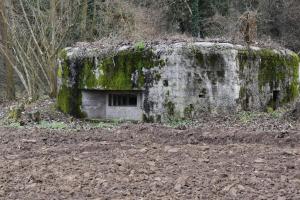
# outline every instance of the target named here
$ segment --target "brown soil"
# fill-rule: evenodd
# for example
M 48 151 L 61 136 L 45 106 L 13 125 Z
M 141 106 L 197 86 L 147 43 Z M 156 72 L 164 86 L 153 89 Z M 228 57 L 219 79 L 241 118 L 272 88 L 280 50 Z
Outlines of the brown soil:
M 124 124 L 112 130 L 99 129 L 79 130 L 50 130 L 31 127 L 18 129 L 8 128 L 0 128 L 0 199 L 244 199 L 273 199 L 277 200 L 290 199 L 300 199 L 300 129 L 288 123 L 267 122 L 261 123 L 237 124 L 231 119 L 211 119 L 199 123 L 197 128 L 180 128 L 185 130 L 174 129 L 155 124 Z

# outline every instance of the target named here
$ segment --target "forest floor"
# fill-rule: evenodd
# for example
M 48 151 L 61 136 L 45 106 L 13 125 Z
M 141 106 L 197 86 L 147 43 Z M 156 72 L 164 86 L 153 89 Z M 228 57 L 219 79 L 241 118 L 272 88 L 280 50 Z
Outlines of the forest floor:
M 234 116 L 207 116 L 195 121 L 179 121 L 166 124 L 150 124 L 123 122 L 82 122 L 69 118 L 53 121 L 54 116 L 43 110 L 45 119 L 39 124 L 29 124 L 21 126 L 14 123 L 8 124 L 3 122 L 0 128 L 0 199 L 131 199 L 255 199 L 296 200 L 300 199 L 300 126 L 294 121 L 287 119 L 278 113 L 241 113 Z M 5 111 L 3 106 L 0 110 Z

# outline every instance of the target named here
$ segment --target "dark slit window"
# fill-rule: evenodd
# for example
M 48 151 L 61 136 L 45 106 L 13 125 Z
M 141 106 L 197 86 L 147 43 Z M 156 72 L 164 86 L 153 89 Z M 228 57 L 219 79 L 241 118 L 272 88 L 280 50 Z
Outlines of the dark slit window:
M 137 106 L 137 95 L 135 94 L 109 94 L 109 106 Z

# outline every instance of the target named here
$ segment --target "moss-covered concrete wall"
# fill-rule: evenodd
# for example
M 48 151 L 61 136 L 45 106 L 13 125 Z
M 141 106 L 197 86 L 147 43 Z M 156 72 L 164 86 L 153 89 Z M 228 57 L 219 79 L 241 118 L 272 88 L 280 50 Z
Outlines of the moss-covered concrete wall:
M 62 57 L 61 64 L 59 67 L 58 72 L 59 89 L 57 99 L 57 105 L 58 109 L 65 113 L 70 114 L 76 117 L 84 117 L 84 115 L 81 111 L 81 104 L 82 98 L 81 91 L 79 87 L 80 77 L 80 67 L 82 64 L 81 60 L 75 59 L 74 60 L 68 59 L 64 54 L 64 57 Z
M 275 90 L 281 105 L 295 99 L 299 94 L 299 56 L 292 52 L 287 50 L 276 51 L 271 49 L 249 48 L 231 44 L 203 43 L 185 43 L 161 44 L 141 46 L 132 45 L 124 46 L 115 49 L 79 48 L 71 48 L 64 50 L 61 54 L 61 65 L 58 73 L 60 89 L 58 96 L 58 108 L 64 112 L 81 117 L 85 115 L 81 110 L 82 101 L 81 90 L 139 90 L 143 91 L 144 121 L 163 121 L 171 119 L 196 117 L 204 112 L 229 112 L 241 110 L 262 110 L 275 105 L 274 92 Z
M 238 52 L 239 70 L 241 78 L 240 101 L 244 110 L 250 110 L 254 107 L 252 102 L 258 101 L 262 103 L 262 108 L 268 106 L 274 108 L 275 100 L 273 94 L 275 91 L 279 92 L 278 101 L 282 104 L 292 101 L 299 96 L 299 56 L 292 52 L 278 51 L 270 49 L 262 49 L 255 51 L 251 50 L 241 50 Z M 256 96 L 256 100 L 252 99 Z
M 78 117 L 84 116 L 81 110 L 82 101 L 81 90 L 110 90 L 114 91 L 119 90 L 145 90 L 147 82 L 151 79 L 157 79 L 157 76 L 152 78 L 152 73 L 146 73 L 155 68 L 160 68 L 165 65 L 164 60 L 160 59 L 157 55 L 156 56 L 150 46 L 149 48 L 142 47 L 133 47 L 135 46 L 116 51 L 111 51 L 107 53 L 99 54 L 92 51 L 90 56 L 68 56 L 68 52 L 64 49 L 60 54 L 60 64 L 58 72 L 59 84 L 60 87 L 57 99 L 57 103 L 58 107 L 62 112 L 71 114 Z
M 83 58 L 82 62 L 83 64 L 83 68 L 80 74 L 80 88 L 85 89 L 94 89 L 117 90 L 123 90 L 144 89 L 145 77 L 144 71 L 156 67 L 160 67 L 164 64 L 162 60 L 158 59 L 151 49 L 139 49 L 131 48 L 129 49 L 120 51 L 115 54 L 109 55 L 106 57 L 101 58 L 96 57 L 90 58 Z

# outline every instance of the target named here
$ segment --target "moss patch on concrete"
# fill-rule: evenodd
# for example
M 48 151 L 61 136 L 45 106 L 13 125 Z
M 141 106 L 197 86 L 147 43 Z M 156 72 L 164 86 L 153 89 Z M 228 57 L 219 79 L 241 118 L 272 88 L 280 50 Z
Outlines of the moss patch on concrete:
M 201 52 L 202 51 L 196 48 L 192 48 L 192 55 L 194 56 L 196 63 L 197 67 L 198 66 L 204 65 L 205 58 L 203 53 Z
M 175 105 L 171 100 L 170 102 L 169 100 L 165 102 L 164 105 L 164 106 L 166 110 L 166 112 L 169 118 L 170 116 L 170 118 L 174 117 L 175 113 Z
M 73 116 L 81 118 L 85 116 L 83 112 L 81 111 L 82 97 L 81 91 L 75 89 L 64 85 L 60 88 L 57 98 L 57 105 L 58 109 L 64 113 L 73 115 Z
M 57 99 L 57 102 L 59 110 L 65 113 L 70 113 L 71 108 L 70 103 L 71 98 L 72 96 L 71 92 L 72 92 L 70 88 L 69 89 L 66 85 L 62 85 L 62 86 L 59 91 Z
M 185 106 L 184 113 L 184 117 L 190 119 L 194 118 L 193 117 L 193 113 L 195 109 L 193 104 L 188 105 L 186 108 Z
M 84 61 L 84 66 L 80 76 L 80 87 L 87 89 L 95 89 L 95 88 L 111 90 L 121 90 L 142 89 L 144 85 L 145 78 L 143 70 L 148 69 L 155 67 L 160 67 L 164 65 L 164 62 L 160 59 L 153 53 L 151 49 L 133 49 L 125 50 L 118 52 L 118 54 L 100 59 L 98 66 L 95 66 L 95 60 L 87 57 Z
M 59 70 L 60 75 L 59 80 L 60 78 L 61 83 L 57 97 L 57 108 L 64 113 L 70 114 L 76 117 L 83 117 L 84 115 L 81 110 L 81 106 L 82 100 L 81 92 L 78 87 L 78 83 L 77 82 L 79 75 L 78 73 L 72 74 L 71 70 L 80 69 L 81 62 L 77 60 L 73 63 L 69 60 L 66 58 L 62 61 L 61 70 Z M 71 66 L 75 67 L 75 69 L 71 69 Z
M 250 62 L 256 58 L 250 56 L 250 51 L 246 51 L 242 50 L 244 51 L 239 51 L 238 54 L 237 59 L 238 57 L 239 65 L 239 69 L 242 73 L 246 67 L 249 66 L 250 66 L 250 65 L 249 61 Z
M 299 56 L 294 53 L 287 54 L 269 49 L 263 49 L 256 51 L 246 50 L 242 50 L 238 52 L 239 70 L 242 75 L 245 68 L 252 69 L 250 68 L 255 66 L 253 64 L 256 60 L 259 64 L 258 75 L 258 86 L 260 91 L 263 92 L 265 87 L 269 87 L 271 93 L 275 90 L 286 90 L 281 92 L 284 96 L 281 97 L 281 103 L 285 103 L 293 100 L 299 96 L 299 85 L 298 81 L 299 73 Z M 245 98 L 247 92 L 243 85 L 240 92 L 240 98 Z
M 206 52 L 201 51 L 201 49 L 197 49 L 196 47 L 192 47 L 190 52 L 189 50 L 189 53 L 193 56 L 189 56 L 189 58 L 193 59 L 194 63 L 193 64 L 194 67 L 199 67 L 205 70 L 210 81 L 215 84 L 218 82 L 223 82 L 225 78 L 225 62 L 222 54 L 221 53 L 212 51 Z
M 203 53 L 201 50 L 194 47 L 193 49 L 192 47 L 191 53 L 195 61 L 196 66 L 205 66 L 211 70 L 214 71 L 220 70 L 221 67 L 224 61 L 222 56 L 220 53 L 214 52 Z
M 282 85 L 289 84 L 287 88 L 287 95 L 285 98 L 286 101 L 290 101 L 295 99 L 299 94 L 299 86 L 298 81 L 299 71 L 298 66 L 299 68 L 299 57 L 296 55 L 285 55 L 279 54 L 271 50 L 261 50 L 260 53 L 261 62 L 258 80 L 259 80 L 259 87 L 261 88 L 268 84 L 272 90 L 276 90 L 278 88 Z
M 144 70 L 148 70 L 155 67 L 163 67 L 166 63 L 157 57 L 151 49 L 143 48 L 139 44 L 138 48 L 133 48 L 121 51 L 114 55 L 112 54 L 100 57 L 87 58 L 68 59 L 66 52 L 61 52 L 61 66 L 57 73 L 61 83 L 58 95 L 57 102 L 58 109 L 65 113 L 71 114 L 75 116 L 83 116 L 81 109 L 81 103 L 82 99 L 81 92 L 82 89 L 94 89 L 117 90 L 125 90 L 144 89 L 145 79 Z M 156 71 L 156 76 L 152 79 L 160 79 L 160 75 Z
M 259 81 L 259 86 L 262 87 L 267 84 L 269 84 L 271 88 L 274 88 L 279 87 L 280 82 L 285 80 L 286 76 L 288 76 L 291 74 L 287 73 L 291 70 L 288 68 L 293 68 L 287 61 L 286 57 L 279 54 L 274 53 L 274 51 L 270 50 L 261 50 L 260 53 L 261 61 L 259 75 L 258 79 Z

